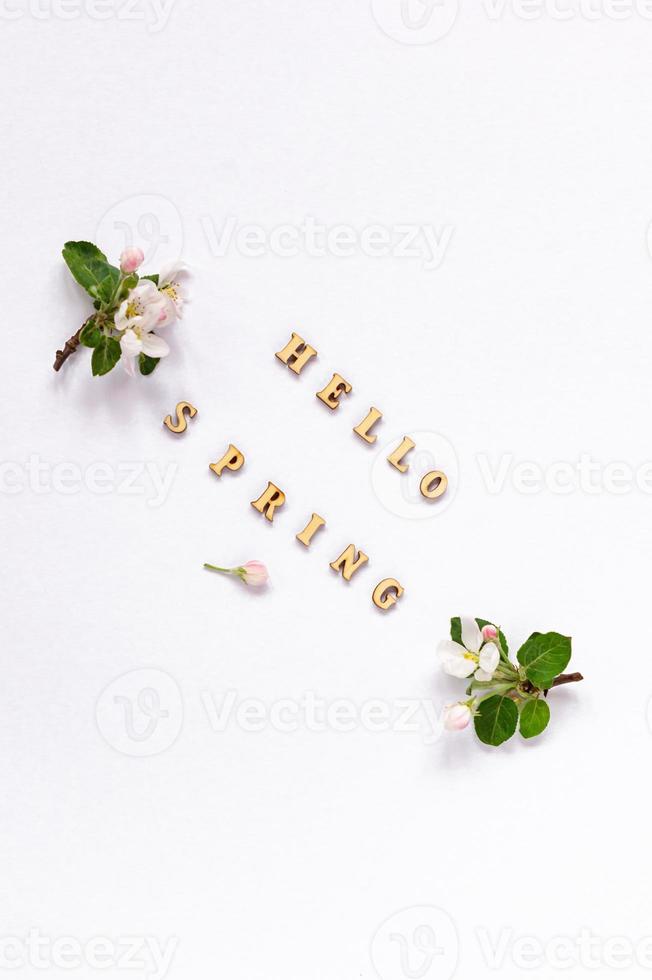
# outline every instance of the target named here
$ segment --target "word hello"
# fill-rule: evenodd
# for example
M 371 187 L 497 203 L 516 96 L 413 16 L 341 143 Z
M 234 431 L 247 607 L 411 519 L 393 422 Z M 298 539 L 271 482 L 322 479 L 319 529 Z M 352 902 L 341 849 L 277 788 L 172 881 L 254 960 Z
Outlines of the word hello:
M 296 333 L 292 333 L 291 339 L 285 347 L 274 355 L 298 376 L 310 360 L 318 354 L 317 350 L 308 344 Z M 323 389 L 316 393 L 316 397 L 332 411 L 339 409 L 341 395 L 349 395 L 353 389 L 352 385 L 340 375 L 335 373 Z M 444 495 L 448 486 L 448 479 L 442 471 L 431 471 L 423 476 L 420 485 L 420 491 L 423 497 L 429 500 L 435 500 Z M 372 445 L 377 441 L 377 435 L 370 432 L 383 417 L 383 413 L 372 406 L 368 414 L 352 431 L 367 444 Z M 388 462 L 402 474 L 407 472 L 409 464 L 404 461 L 409 452 L 417 446 L 413 440 L 406 436 L 388 458 Z
M 298 376 L 318 351 L 293 332 L 291 338 L 285 347 L 274 355 Z M 286 503 L 286 495 L 280 487 L 268 480 L 267 486 L 256 500 L 251 501 L 251 506 L 269 522 L 273 522 L 275 514 Z M 330 565 L 330 569 L 341 575 L 346 582 L 350 582 L 354 574 L 369 561 L 369 556 L 351 543 Z M 396 578 L 384 578 L 372 592 L 372 601 L 377 608 L 385 611 L 394 606 L 404 593 L 404 588 Z M 325 387 L 316 393 L 316 397 L 332 411 L 338 410 L 340 397 L 352 391 L 352 385 L 336 372 Z M 236 473 L 245 465 L 245 454 L 232 442 L 219 460 L 209 465 L 209 469 L 220 479 L 225 472 Z M 448 479 L 442 471 L 431 471 L 423 476 L 420 485 L 421 494 L 426 500 L 433 501 L 444 495 L 448 485 Z M 198 410 L 190 402 L 180 402 L 176 407 L 176 419 L 169 415 L 162 422 L 171 433 L 181 434 L 187 430 L 188 418 L 194 419 Z M 368 414 L 352 431 L 365 443 L 372 446 L 378 437 L 371 431 L 382 418 L 382 412 L 372 406 Z M 388 457 L 388 463 L 403 475 L 408 471 L 409 463 L 404 460 L 417 444 L 406 435 L 401 443 Z M 305 527 L 296 534 L 296 538 L 304 547 L 309 548 L 314 537 L 326 524 L 325 518 L 314 512 Z

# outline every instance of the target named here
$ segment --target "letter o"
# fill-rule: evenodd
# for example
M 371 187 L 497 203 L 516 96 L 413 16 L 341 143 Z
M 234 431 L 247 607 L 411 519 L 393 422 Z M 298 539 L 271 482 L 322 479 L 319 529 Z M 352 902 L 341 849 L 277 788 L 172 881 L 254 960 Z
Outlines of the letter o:
M 431 471 L 424 476 L 420 484 L 420 491 L 423 496 L 431 501 L 443 496 L 448 487 L 448 479 L 444 473 L 440 471 Z

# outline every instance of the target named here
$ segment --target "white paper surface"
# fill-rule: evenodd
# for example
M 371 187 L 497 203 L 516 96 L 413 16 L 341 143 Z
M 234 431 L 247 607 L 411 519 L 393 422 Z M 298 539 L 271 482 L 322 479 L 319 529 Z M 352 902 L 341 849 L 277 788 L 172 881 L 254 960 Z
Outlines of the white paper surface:
M 401 8 L 398 2 L 190 2 L 158 6 L 6 1 L 0 34 L 4 111 L 2 530 L 4 562 L 1 955 L 17 977 L 123 975 L 144 977 L 313 980 L 589 976 L 644 976 L 651 962 L 647 913 L 651 662 L 645 620 L 649 591 L 651 478 L 650 413 L 652 266 L 647 240 L 652 211 L 650 16 L 642 4 L 482 5 Z M 587 681 L 551 695 L 552 724 L 541 740 L 485 750 L 469 732 L 439 740 L 430 720 L 462 687 L 439 673 L 435 648 L 456 613 L 499 620 L 514 649 L 535 629 L 573 634 L 574 664 Z M 90 378 L 89 351 L 80 351 L 55 375 L 54 352 L 87 316 L 88 302 L 59 258 L 66 239 L 93 240 L 115 260 L 126 243 L 145 247 L 148 272 L 181 255 L 195 270 L 184 322 L 169 330 L 172 353 L 150 379 Z M 202 563 L 237 564 L 253 557 L 268 563 L 274 584 L 264 596 L 202 571 Z M 295 329 L 318 349 L 320 357 L 297 379 L 273 357 Z M 446 506 L 427 507 L 414 491 L 432 456 L 452 474 Z M 392 472 L 377 451 L 420 433 L 411 478 Z M 388 574 L 402 581 L 406 595 L 387 617 L 373 610 L 370 591 Z M 352 541 L 371 558 L 347 586 L 327 566 Z M 249 506 L 271 479 L 288 499 L 271 527 Z M 337 370 L 354 389 L 332 415 L 313 395 Z M 377 449 L 368 449 L 351 432 L 373 404 L 384 411 Z M 219 481 L 207 470 L 232 441 L 246 453 L 246 467 Z M 200 409 L 184 436 L 170 436 L 160 422 L 183 399 Z M 329 522 L 308 552 L 293 539 L 315 510 Z

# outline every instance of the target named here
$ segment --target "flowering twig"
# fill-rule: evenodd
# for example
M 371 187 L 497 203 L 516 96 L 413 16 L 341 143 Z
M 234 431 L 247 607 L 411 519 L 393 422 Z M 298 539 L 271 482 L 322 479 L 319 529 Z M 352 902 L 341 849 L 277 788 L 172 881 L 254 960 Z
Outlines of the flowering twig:
M 158 331 L 180 317 L 183 299 L 178 279 L 181 269 L 171 267 L 155 275 L 139 277 L 137 271 L 144 259 L 143 251 L 130 246 L 121 253 L 119 268 L 112 266 L 96 246 L 88 242 L 68 242 L 63 248 L 63 256 L 73 276 L 92 298 L 95 311 L 56 353 L 53 367 L 57 372 L 81 344 L 93 349 L 91 363 L 93 376 L 108 374 L 121 359 L 127 373 L 134 375 L 136 360 L 141 374 L 148 375 L 154 371 L 160 359 L 169 353 L 169 346 L 154 330 Z
M 571 639 L 556 633 L 533 633 L 517 652 L 518 666 L 510 661 L 507 641 L 501 629 L 488 621 L 476 618 L 472 626 L 464 625 L 459 617 L 451 619 L 451 640 L 442 647 L 441 656 L 444 670 L 453 676 L 470 680 L 466 699 L 446 708 L 443 725 L 450 730 L 462 730 L 473 720 L 478 738 L 487 744 L 497 746 L 513 736 L 518 726 L 522 736 L 527 739 L 540 735 L 549 724 L 550 712 L 546 699 L 551 689 L 584 680 L 582 673 L 563 673 L 571 658 Z

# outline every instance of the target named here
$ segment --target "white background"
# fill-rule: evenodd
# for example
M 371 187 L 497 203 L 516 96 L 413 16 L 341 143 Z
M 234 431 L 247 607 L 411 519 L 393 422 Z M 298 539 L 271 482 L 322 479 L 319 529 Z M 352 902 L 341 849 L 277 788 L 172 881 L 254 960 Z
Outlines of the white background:
M 650 874 L 647 705 L 652 689 L 649 643 L 650 479 L 617 494 L 609 464 L 624 462 L 634 472 L 649 461 L 652 267 L 646 236 L 652 215 L 652 21 L 628 4 L 575 5 L 497 9 L 463 0 L 457 17 L 451 0 L 409 28 L 398 1 L 176 0 L 164 25 L 150 5 L 59 6 L 6 0 L 0 25 L 0 69 L 4 97 L 2 278 L 3 362 L 3 547 L 1 937 L 22 937 L 35 928 L 45 937 L 179 939 L 168 977 L 242 980 L 446 979 L 496 976 L 477 932 L 509 937 L 499 973 L 512 978 L 597 975 L 576 950 L 566 971 L 548 953 L 528 971 L 510 943 L 519 938 L 599 936 L 598 975 L 644 976 L 641 963 L 614 970 L 608 940 L 622 935 L 633 945 L 652 932 L 644 903 Z M 479 745 L 472 731 L 433 740 L 422 701 L 437 713 L 462 687 L 439 672 L 435 651 L 455 613 L 500 621 L 514 649 L 535 629 L 573 634 L 573 664 L 587 681 L 551 695 L 552 727 L 536 744 L 516 739 L 496 751 Z M 84 319 L 90 304 L 59 258 L 67 239 L 95 240 L 114 259 L 130 239 L 147 249 L 147 272 L 177 253 L 193 266 L 192 305 L 168 334 L 173 352 L 151 378 L 91 377 L 89 351 L 81 350 L 55 375 L 53 353 Z M 204 228 L 301 226 L 307 215 L 327 226 L 453 229 L 442 263 L 428 270 L 422 256 L 351 254 L 248 255 L 232 241 L 220 256 Z M 350 731 L 313 730 L 299 712 L 296 731 L 249 730 L 233 716 L 216 732 L 204 707 L 208 698 L 219 708 L 228 692 L 272 706 L 281 699 L 383 703 L 394 715 L 405 698 L 417 703 L 416 730 L 371 731 L 359 720 Z M 406 476 L 385 472 L 405 489 L 403 517 L 394 512 L 387 480 L 371 478 L 375 455 L 350 432 L 373 403 L 385 412 L 378 446 L 417 431 L 453 448 L 459 468 L 445 507 L 418 502 Z M 576 465 L 583 455 L 600 465 L 593 492 L 577 479 L 566 494 L 554 483 L 527 493 L 512 469 L 521 463 Z M 102 494 L 87 476 L 93 462 L 117 469 L 141 461 L 173 476 L 162 504 L 146 478 L 129 494 L 117 477 Z M 268 563 L 274 585 L 262 596 L 201 569 L 204 561 L 234 565 L 253 557 Z M 45 951 L 47 973 L 24 956 L 15 976 L 155 976 L 151 967 L 63 970 Z M 273 358 L 294 328 L 320 350 L 299 380 Z M 151 688 L 165 712 L 150 740 L 134 741 L 125 727 L 129 705 L 141 733 L 151 719 L 137 707 L 140 688 Z M 370 591 L 385 574 L 400 578 L 406 596 L 388 616 L 373 610 Z M 249 505 L 271 479 L 285 490 L 288 502 L 270 527 Z M 352 541 L 371 561 L 347 586 L 327 566 Z M 313 397 L 336 370 L 355 388 L 333 415 Z M 248 456 L 241 474 L 218 481 L 207 469 L 232 441 Z M 182 398 L 200 409 L 184 436 L 170 436 L 160 423 Z M 293 540 L 314 509 L 329 522 L 308 552 Z M 432 920 L 440 950 L 430 969 L 414 929 Z M 482 461 L 510 469 L 497 488 L 483 475 Z M 447 913 L 402 913 L 371 943 L 385 919 L 420 905 Z M 62 484 L 60 462 L 82 477 Z M 401 945 L 410 947 L 410 969 L 400 965 Z

